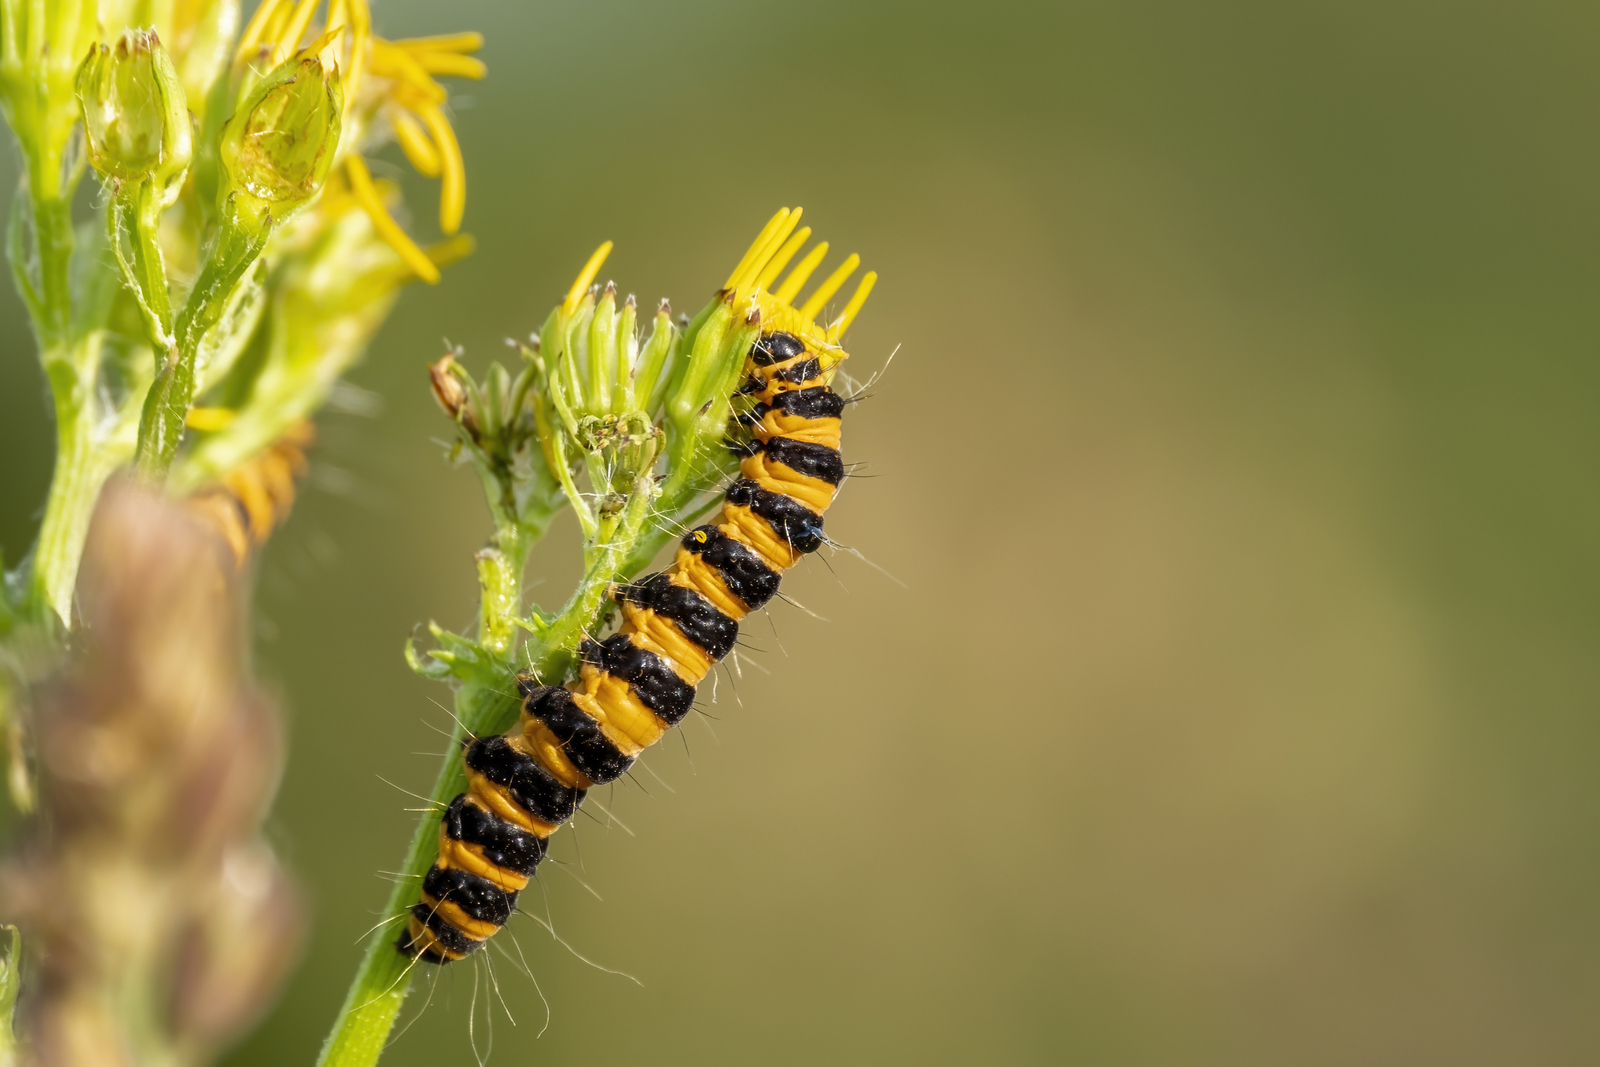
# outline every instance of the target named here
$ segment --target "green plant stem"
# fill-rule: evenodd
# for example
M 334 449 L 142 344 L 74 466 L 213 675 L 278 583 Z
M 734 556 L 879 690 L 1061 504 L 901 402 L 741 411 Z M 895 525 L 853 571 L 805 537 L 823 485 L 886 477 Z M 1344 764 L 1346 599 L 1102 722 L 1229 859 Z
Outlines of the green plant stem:
M 32 557 L 30 575 L 36 620 L 46 625 L 70 624 L 71 606 L 77 571 L 94 504 L 109 472 L 97 449 L 91 415 L 100 344 L 98 332 L 86 344 L 45 352 L 43 362 L 54 395 L 57 438 L 55 468 L 41 526 Z
M 74 240 L 69 201 L 58 179 L 47 166 L 31 166 L 27 188 L 36 253 L 37 283 L 27 277 L 26 265 L 15 261 L 26 254 L 26 243 L 18 229 L 25 222 L 14 213 L 9 243 L 13 266 L 33 317 L 43 366 L 53 394 L 57 441 L 55 467 L 39 534 L 29 566 L 29 614 L 48 631 L 71 624 L 71 603 L 80 557 L 94 503 L 109 471 L 97 459 L 93 421 L 94 393 L 100 353 L 100 333 L 74 338 L 70 269 Z
M 15 1036 L 13 1021 L 17 999 L 22 985 L 20 969 L 22 958 L 22 935 L 16 926 L 0 925 L 0 935 L 5 941 L 5 946 L 0 951 L 0 1067 L 13 1067 L 19 1059 L 18 1043 Z
M 30 179 L 29 190 L 32 200 L 32 219 L 37 243 L 39 274 L 38 296 L 40 315 L 36 322 L 41 350 L 47 353 L 64 347 L 70 340 L 72 309 L 70 267 L 74 238 L 69 198 L 39 194 L 34 180 Z
M 459 751 L 470 738 L 501 733 L 517 720 L 518 700 L 508 653 L 506 658 L 475 674 L 456 690 L 456 724 L 429 798 L 434 809 L 420 818 L 383 914 L 394 922 L 405 916 L 418 895 L 419 883 L 437 854 L 438 822 L 445 806 L 468 786 Z M 387 924 L 372 938 L 317 1063 L 319 1067 L 370 1067 L 379 1060 L 418 964 L 399 953 Z M 650 518 L 651 492 L 644 490 L 634 493 L 620 513 L 602 523 L 592 562 L 573 596 L 554 620 L 523 646 L 523 662 L 538 678 L 561 678 L 569 668 L 579 639 L 595 625 L 605 603 L 606 591 Z M 526 513 L 516 529 L 501 525 L 495 548 L 505 556 L 494 568 L 480 568 L 486 601 L 478 637 L 485 644 L 513 623 L 519 594 L 507 599 L 507 576 L 520 576 L 528 552 L 544 529 Z M 550 504 L 539 513 L 546 524 L 555 509 L 554 494 L 547 494 Z
M 317 1062 L 324 1067 L 366 1067 L 377 1062 L 407 993 L 411 971 L 420 964 L 404 956 L 395 945 L 392 922 L 373 934 L 335 1025 Z M 444 804 L 465 788 L 465 776 L 458 753 L 469 724 L 491 731 L 511 718 L 517 706 L 515 695 L 498 686 L 469 682 L 458 689 L 454 702 L 457 724 L 430 796 L 439 810 L 423 816 L 416 827 L 401 871 L 407 876 L 397 880 L 382 914 L 398 921 L 417 897 L 420 877 L 431 865 L 436 854 L 439 819 Z
M 108 224 L 110 244 L 144 318 L 149 341 L 156 352 L 168 351 L 173 344 L 170 301 L 163 257 L 158 238 L 161 209 L 160 197 L 153 180 L 126 183 L 115 193 L 108 212 Z M 124 249 L 124 237 L 129 247 Z
M 165 478 L 179 447 L 196 385 L 196 359 L 205 334 L 218 322 L 236 285 L 261 253 L 273 229 L 270 218 L 252 218 L 229 201 L 212 248 L 174 328 L 174 342 L 146 398 L 139 433 L 137 464 L 141 478 L 159 482 Z

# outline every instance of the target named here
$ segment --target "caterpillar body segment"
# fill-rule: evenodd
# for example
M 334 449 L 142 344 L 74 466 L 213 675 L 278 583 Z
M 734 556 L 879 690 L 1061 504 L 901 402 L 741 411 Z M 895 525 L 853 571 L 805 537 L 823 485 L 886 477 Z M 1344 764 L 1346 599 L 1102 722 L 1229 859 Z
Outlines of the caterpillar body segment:
M 226 544 L 237 568 L 243 568 L 253 550 L 264 544 L 276 526 L 286 519 L 295 501 L 297 483 L 307 469 L 306 450 L 312 446 L 315 434 L 311 422 L 303 420 L 294 424 L 273 444 L 226 476 L 222 481 L 199 490 L 187 499 L 188 508 L 213 526 Z
M 746 355 L 744 393 L 753 405 L 740 421 L 749 429 L 738 478 L 727 489 L 719 521 L 688 531 L 668 569 L 610 589 L 622 617 L 616 633 L 582 641 L 578 676 L 563 686 L 540 685 L 530 676 L 519 676 L 522 705 L 518 723 L 504 735 L 474 740 L 464 753 L 470 787 L 448 807 L 440 829 L 439 855 L 397 944 L 401 951 L 437 963 L 456 961 L 480 949 L 514 911 L 517 897 L 545 854 L 547 839 L 581 804 L 587 789 L 625 775 L 638 755 L 686 717 L 704 675 L 734 648 L 740 621 L 776 596 L 784 572 L 823 543 L 823 518 L 845 473 L 839 449 L 843 400 L 828 384 L 843 354 L 835 342 L 876 278 L 869 273 L 842 317 L 824 329 L 791 306 L 788 280 L 775 296 L 762 290 L 800 246 L 790 237 L 800 213 L 783 211 L 765 229 L 724 290 L 757 306 L 764 330 Z M 813 271 L 821 257 L 807 257 L 796 270 Z M 844 282 L 835 272 L 826 297 Z

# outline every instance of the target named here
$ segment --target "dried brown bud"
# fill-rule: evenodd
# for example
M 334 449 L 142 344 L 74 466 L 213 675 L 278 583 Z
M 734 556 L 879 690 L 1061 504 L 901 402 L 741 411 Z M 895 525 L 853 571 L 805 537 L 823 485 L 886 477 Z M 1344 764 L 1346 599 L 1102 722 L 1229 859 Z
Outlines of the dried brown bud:
M 448 354 L 429 366 L 430 383 L 434 398 L 444 412 L 452 421 L 459 422 L 475 440 L 479 436 L 480 428 L 469 394 L 462 380 L 464 372 L 452 354 Z

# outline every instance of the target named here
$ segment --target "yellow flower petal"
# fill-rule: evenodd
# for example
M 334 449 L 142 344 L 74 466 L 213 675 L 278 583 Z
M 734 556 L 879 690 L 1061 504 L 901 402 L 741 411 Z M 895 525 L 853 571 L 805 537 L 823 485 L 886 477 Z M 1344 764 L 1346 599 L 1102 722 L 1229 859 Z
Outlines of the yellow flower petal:
M 348 124 L 351 113 L 357 102 L 363 76 L 365 72 L 371 35 L 370 12 L 365 0 L 330 0 L 328 25 L 330 29 L 340 26 L 348 26 L 349 58 L 342 66 L 344 93 L 344 120 Z
M 335 167 L 329 174 L 320 197 L 317 202 L 317 210 L 330 219 L 337 218 L 353 207 L 360 207 L 356 201 L 342 167 Z
M 614 246 L 613 241 L 606 241 L 593 253 L 570 288 L 562 307 L 563 315 L 571 316 L 581 301 L 584 293 L 592 283 Z
M 441 268 L 466 257 L 475 250 L 475 239 L 469 234 L 459 234 L 431 246 L 425 252 L 436 266 Z
M 733 289 L 750 266 L 761 254 L 774 234 L 783 226 L 793 212 L 785 206 L 772 216 L 752 243 L 724 284 L 723 289 Z
M 267 28 L 277 15 L 279 8 L 290 0 L 262 0 L 242 34 L 235 55 L 235 62 L 243 62 L 262 40 L 266 35 Z
M 236 410 L 225 408 L 196 406 L 189 410 L 185 422 L 188 427 L 205 432 L 212 432 L 224 429 L 233 422 L 237 414 Z
M 390 78 L 407 87 L 428 104 L 442 104 L 447 97 L 445 90 L 434 81 L 410 53 L 380 38 L 373 38 L 371 50 L 371 72 L 376 75 Z
M 321 0 L 301 0 L 279 31 L 271 36 L 276 45 L 273 54 L 273 63 L 281 62 L 297 51 L 299 42 Z
M 419 114 L 439 151 L 442 167 L 440 226 L 445 235 L 453 234 L 459 229 L 463 216 L 466 196 L 464 164 L 457 139 L 441 108 L 436 106 L 423 109 Z
M 442 168 L 438 151 L 419 122 L 408 112 L 400 108 L 394 108 L 389 111 L 389 118 L 398 142 L 408 159 L 416 170 L 427 177 L 439 177 Z
M 827 330 L 829 343 L 836 343 L 847 329 L 862 307 L 875 286 L 878 276 L 874 270 L 866 274 L 861 280 L 856 290 L 844 311 Z
M 430 36 L 397 40 L 391 43 L 408 51 L 419 52 L 427 51 L 460 53 L 475 52 L 483 46 L 484 40 L 482 33 L 470 31 L 453 34 Z
M 417 51 L 411 53 L 423 69 L 431 75 L 454 76 L 480 80 L 486 76 L 487 68 L 484 62 L 471 56 L 442 52 Z
M 792 301 L 826 255 L 829 249 L 829 242 L 821 242 L 808 253 L 772 295 L 779 301 L 787 304 Z
M 379 235 L 396 250 L 404 261 L 417 275 L 430 284 L 436 284 L 440 277 L 439 271 L 432 261 L 410 238 L 388 212 L 380 198 L 365 164 L 359 155 L 353 154 L 346 159 L 346 172 L 353 194 L 367 213 Z
M 860 255 L 852 254 L 834 273 L 830 275 L 808 299 L 804 306 L 800 308 L 800 315 L 806 319 L 813 319 L 817 313 L 860 265 Z
M 286 2 L 278 5 L 264 29 L 260 45 L 267 48 L 272 52 L 276 52 L 275 43 L 280 39 L 283 30 L 292 16 L 294 4 L 291 0 L 286 0 Z M 278 59 L 272 58 L 269 62 L 276 63 Z
M 768 288 L 812 235 L 809 227 L 793 232 L 802 212 L 797 208 L 791 212 L 786 208 L 771 218 L 723 288 L 741 301 L 749 299 L 759 311 L 763 329 L 788 331 L 802 336 L 817 349 L 825 374 L 846 356 L 837 343 L 858 314 L 876 284 L 878 274 L 870 272 L 863 277 L 842 313 L 829 324 L 819 324 L 814 318 L 860 265 L 860 257 L 853 254 L 810 295 L 804 306 L 797 307 L 792 301 L 827 255 L 828 243 L 819 243 L 799 263 L 776 290 Z
M 813 231 L 811 227 L 804 227 L 793 234 L 761 271 L 756 280 L 757 288 L 768 289 L 771 283 L 810 237 Z
M 784 246 L 797 225 L 803 213 L 803 208 L 796 208 L 785 216 L 777 227 L 773 228 L 758 248 L 752 247 L 752 253 L 747 254 L 747 261 L 738 277 L 730 282 L 729 288 L 734 289 L 740 299 L 757 288 L 757 280 L 768 263 Z

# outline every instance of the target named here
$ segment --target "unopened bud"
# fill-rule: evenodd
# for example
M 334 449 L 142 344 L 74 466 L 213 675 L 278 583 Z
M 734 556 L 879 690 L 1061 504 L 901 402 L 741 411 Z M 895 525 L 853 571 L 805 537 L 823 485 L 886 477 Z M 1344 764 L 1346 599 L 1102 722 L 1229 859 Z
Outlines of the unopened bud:
M 107 177 L 119 180 L 155 179 L 164 189 L 177 187 L 192 158 L 191 126 L 185 92 L 171 59 L 154 32 L 131 30 L 124 32 L 114 46 L 92 45 L 77 77 L 77 93 L 83 117 L 88 157 L 95 169 Z
M 602 500 L 601 510 L 620 510 L 639 479 L 649 473 L 655 464 L 663 434 L 642 411 L 619 415 L 585 416 L 578 423 L 577 443 L 586 450 L 601 455 L 604 469 L 610 472 L 610 491 L 617 499 L 608 504 Z
M 280 220 L 320 191 L 334 158 L 340 136 L 343 92 L 337 69 L 326 69 L 315 53 L 304 53 L 278 66 L 255 88 L 223 129 L 220 151 L 231 189 L 262 202 L 261 207 Z
M 452 421 L 459 422 L 475 439 L 478 435 L 479 427 L 468 393 L 461 379 L 460 368 L 453 355 L 448 354 L 429 366 L 430 384 L 434 398 L 444 412 Z

